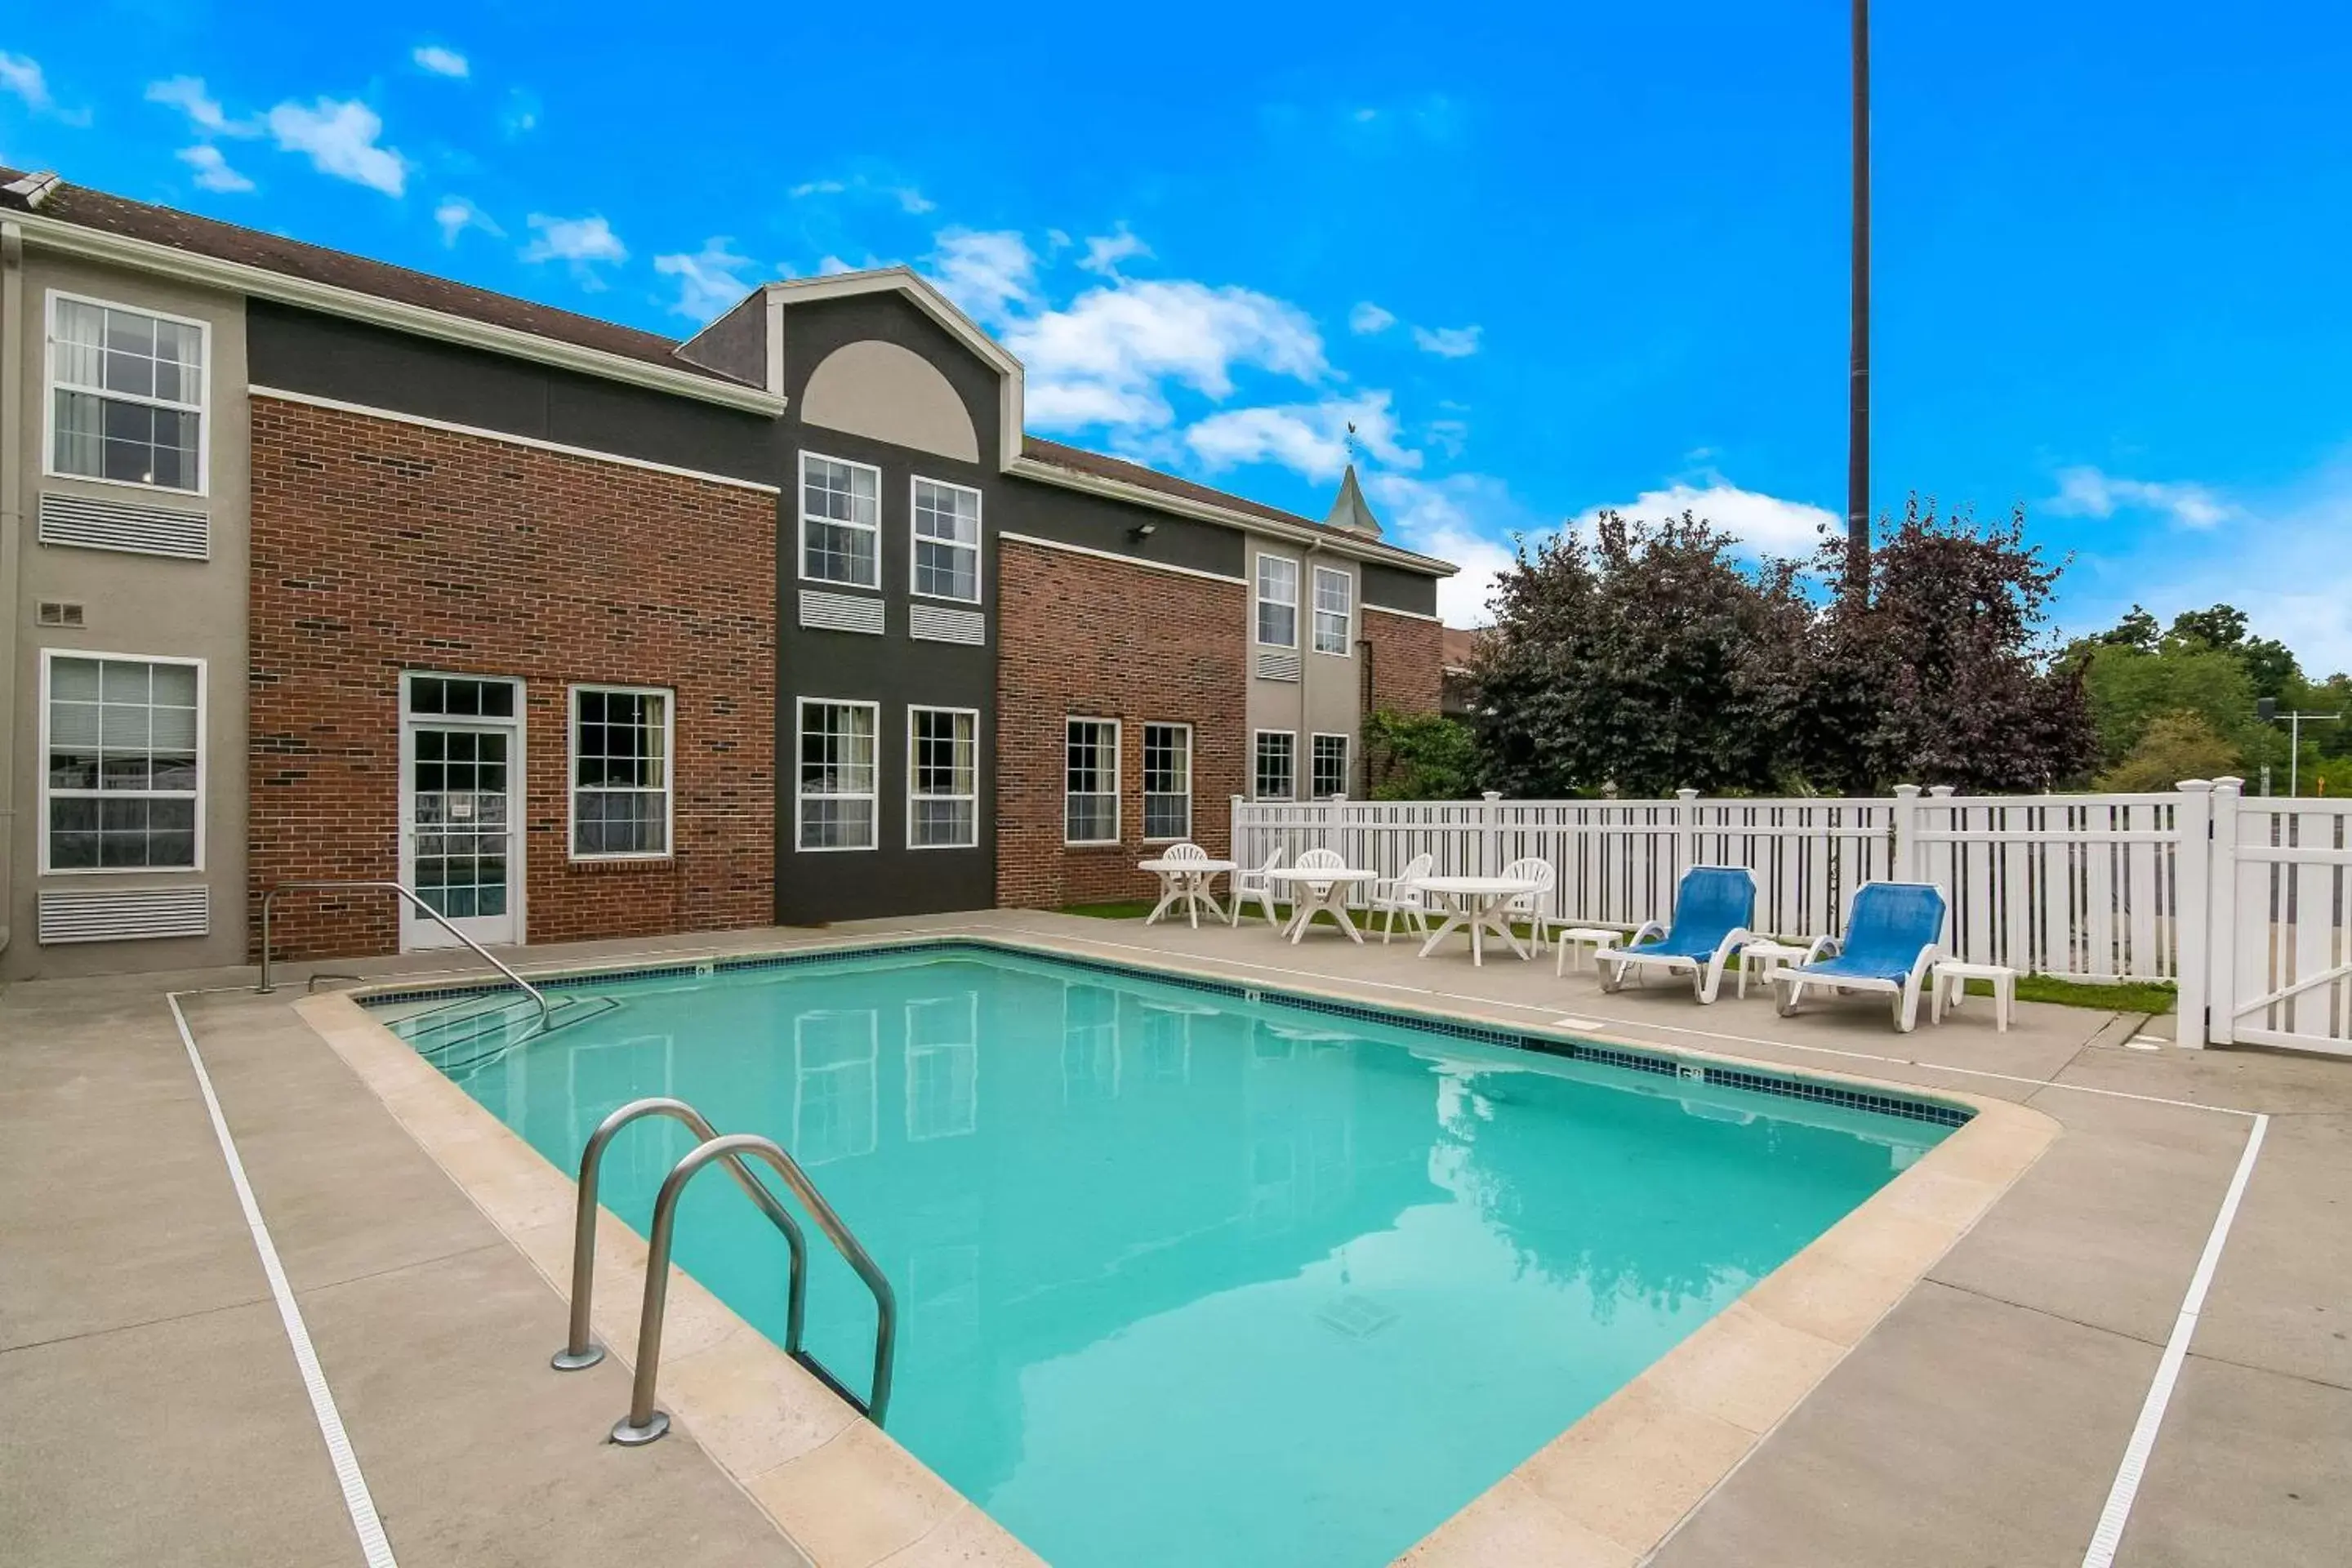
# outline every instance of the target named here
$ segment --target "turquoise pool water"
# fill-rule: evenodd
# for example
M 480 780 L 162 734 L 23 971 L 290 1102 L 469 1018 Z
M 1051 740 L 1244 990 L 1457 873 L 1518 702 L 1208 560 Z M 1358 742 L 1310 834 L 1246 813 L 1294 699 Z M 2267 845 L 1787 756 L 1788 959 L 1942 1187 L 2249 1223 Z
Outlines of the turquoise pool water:
M 1373 1567 L 1400 1553 L 1844 1215 L 1949 1131 L 1940 1124 L 1549 1056 L 1014 954 L 965 948 L 588 987 L 619 1006 L 452 1076 L 560 1167 L 573 1169 L 587 1134 L 614 1106 L 648 1094 L 687 1099 L 725 1131 L 763 1131 L 793 1150 L 890 1277 L 902 1315 L 891 1433 L 1059 1568 Z M 782 1342 L 785 1254 L 779 1237 L 721 1174 L 705 1173 L 682 1205 L 677 1260 L 751 1321 Z M 873 1344 L 870 1298 L 813 1229 L 808 1348 L 862 1394 Z M 660 1179 L 692 1140 L 671 1121 L 642 1121 L 609 1151 L 604 1200 L 642 1233 Z

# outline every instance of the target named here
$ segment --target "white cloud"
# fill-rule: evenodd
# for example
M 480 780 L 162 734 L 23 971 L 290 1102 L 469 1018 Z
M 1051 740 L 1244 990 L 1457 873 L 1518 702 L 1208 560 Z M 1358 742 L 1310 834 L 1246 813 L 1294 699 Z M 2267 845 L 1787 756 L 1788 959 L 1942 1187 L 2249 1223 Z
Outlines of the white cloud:
M 2093 466 L 2079 466 L 2059 470 L 2059 492 L 2044 503 L 2048 510 L 2058 514 L 2108 519 L 2118 510 L 2148 510 L 2165 515 L 2182 527 L 2197 530 L 2210 529 L 2237 515 L 2239 510 L 2205 487 L 2195 483 L 2147 481 L 2109 476 Z
M 0 50 L 0 89 L 19 98 L 33 115 L 44 116 L 69 125 L 87 125 L 91 121 L 89 110 L 68 110 L 59 106 L 47 81 L 43 67 L 33 58 Z
M 369 107 L 355 100 L 340 100 L 321 96 L 310 108 L 289 100 L 270 110 L 266 124 L 280 150 L 305 153 L 320 172 L 362 184 L 396 197 L 404 193 L 408 164 L 399 152 L 378 145 L 383 122 Z
M 463 54 L 438 45 L 418 46 L 413 52 L 412 58 L 417 66 L 429 73 L 453 79 L 467 79 L 470 73 L 469 61 Z
M 698 253 L 658 255 L 653 262 L 656 273 L 678 279 L 681 295 L 672 308 L 676 312 L 698 322 L 707 321 L 736 304 L 750 291 L 751 284 L 739 274 L 756 264 L 750 258 L 731 251 L 728 237 L 711 237 Z
M 1467 444 L 1469 426 L 1466 421 L 1454 417 L 1443 417 L 1429 420 L 1425 426 L 1425 439 L 1446 458 L 1458 458 Z
M 907 185 L 891 188 L 890 194 L 895 196 L 903 211 L 910 215 L 920 216 L 936 210 L 937 203 L 929 199 L 917 187 Z
M 454 247 L 463 233 L 470 229 L 478 229 L 495 237 L 503 237 L 504 230 L 470 199 L 456 195 L 447 195 L 436 205 L 434 219 L 440 228 L 444 245 Z
M 1391 468 L 1417 468 L 1422 456 L 1400 444 L 1390 393 L 1370 392 L 1351 399 L 1221 411 L 1198 422 L 1184 431 L 1184 445 L 1211 471 L 1244 464 L 1272 461 L 1316 481 L 1336 480 L 1349 458 L 1350 429 L 1362 452 Z
M 209 95 L 202 78 L 182 76 L 153 82 L 145 90 L 146 100 L 182 110 L 196 131 L 210 134 L 246 137 L 260 134 L 260 125 L 251 121 L 230 121 L 219 101 Z
M 200 143 L 179 150 L 175 156 L 194 170 L 194 181 L 202 189 L 223 193 L 248 192 L 255 188 L 254 182 L 229 165 L 220 149 L 210 143 Z
M 1438 614 L 1448 626 L 1475 626 L 1492 623 L 1487 605 L 1496 579 L 1515 563 L 1514 551 L 1499 537 L 1528 521 L 1499 479 L 1478 474 L 1459 474 L 1434 480 L 1384 472 L 1368 479 L 1367 489 L 1391 540 L 1415 551 L 1456 563 L 1460 573 L 1438 584 Z
M 1820 542 L 1822 527 L 1842 531 L 1843 518 L 1822 507 L 1741 489 L 1713 474 L 1703 486 L 1679 480 L 1664 488 L 1642 492 L 1632 500 L 1607 507 L 1631 519 L 1662 522 L 1688 511 L 1734 537 L 1749 554 L 1788 557 L 1809 555 Z M 1570 526 L 1589 531 L 1603 508 L 1595 507 L 1578 516 Z
M 1394 324 L 1397 319 L 1394 314 L 1373 302 L 1366 300 L 1358 303 L 1352 308 L 1348 320 L 1349 330 L 1356 334 L 1366 335 L 1381 333 Z
M 802 183 L 790 188 L 787 195 L 793 199 L 803 199 L 814 195 L 841 194 L 848 188 L 844 183 L 836 180 L 820 180 Z
M 1412 329 L 1412 337 L 1417 346 L 1425 352 L 1447 358 L 1467 357 L 1478 353 L 1484 328 L 1477 325 L 1458 328 L 1430 329 L 1417 326 Z
M 897 205 L 900 211 L 909 215 L 921 216 L 936 210 L 937 205 L 918 187 L 908 184 L 877 184 L 863 174 L 847 180 L 830 178 L 805 181 L 788 187 L 787 195 L 795 200 L 856 193 L 861 195 L 885 197 Z
M 1307 382 L 1321 381 L 1329 372 L 1322 342 L 1310 319 L 1294 305 L 1254 290 L 1189 281 L 1145 280 L 1090 289 L 1065 308 L 1013 321 L 1003 335 L 1007 347 L 1025 363 L 1031 423 L 1063 430 L 1085 424 L 1167 425 L 1174 416 L 1159 384 L 1171 380 L 1219 401 L 1232 395 L 1236 368 L 1250 367 Z
M 1135 257 L 1150 257 L 1152 253 L 1145 243 L 1131 233 L 1124 221 L 1119 221 L 1113 235 L 1088 237 L 1086 240 L 1087 255 L 1076 262 L 1080 268 L 1108 278 L 1117 278 L 1118 262 Z
M 502 131 L 510 139 L 530 132 L 537 128 L 541 105 L 536 96 L 523 89 L 510 89 L 501 121 Z
M 1003 322 L 1013 305 L 1027 305 L 1034 295 L 1035 258 L 1024 237 L 1018 231 L 980 231 L 951 227 L 935 237 L 937 249 L 931 258 L 933 280 L 963 309 L 983 322 Z
M 595 269 L 598 264 L 625 262 L 629 253 L 602 216 L 590 216 L 577 218 L 558 218 L 533 212 L 526 220 L 535 236 L 521 253 L 523 260 L 531 261 L 564 260 L 583 287 L 602 288 L 602 279 Z

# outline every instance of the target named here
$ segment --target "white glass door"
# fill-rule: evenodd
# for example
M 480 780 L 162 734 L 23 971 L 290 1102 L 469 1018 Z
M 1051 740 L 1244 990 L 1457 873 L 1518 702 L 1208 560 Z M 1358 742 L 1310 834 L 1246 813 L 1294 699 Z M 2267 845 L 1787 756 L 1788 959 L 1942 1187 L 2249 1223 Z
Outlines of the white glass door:
M 464 934 L 483 943 L 514 943 L 523 941 L 521 806 L 522 766 L 520 691 L 515 681 L 410 674 L 404 681 L 401 879 Z M 447 930 L 403 903 L 403 950 L 457 945 Z

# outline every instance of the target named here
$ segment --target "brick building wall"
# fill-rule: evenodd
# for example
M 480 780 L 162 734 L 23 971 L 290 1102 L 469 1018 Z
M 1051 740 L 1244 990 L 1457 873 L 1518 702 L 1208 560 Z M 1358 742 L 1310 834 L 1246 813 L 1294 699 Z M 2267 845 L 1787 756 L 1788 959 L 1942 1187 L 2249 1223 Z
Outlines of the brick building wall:
M 1142 726 L 1150 721 L 1192 725 L 1193 840 L 1221 857 L 1229 846 L 1229 800 L 1244 787 L 1245 647 L 1235 629 L 1246 625 L 1247 592 L 1244 585 L 1115 563 L 1007 540 L 1001 544 L 998 721 L 998 903 L 1008 908 L 1040 908 L 1150 895 L 1157 883 L 1135 866 L 1148 852 L 1142 841 Z M 1063 843 L 1066 720 L 1073 716 L 1120 719 L 1120 842 L 1116 846 L 1069 847 Z
M 1373 646 L 1372 703 L 1375 710 L 1391 710 L 1408 714 L 1435 713 L 1441 710 L 1442 662 L 1441 641 L 1443 628 L 1438 623 L 1370 607 L 1363 617 L 1364 636 Z
M 773 913 L 775 497 L 754 490 L 257 395 L 251 402 L 252 468 L 250 908 L 258 910 L 260 890 L 284 879 L 392 879 L 398 867 L 399 677 L 404 668 L 518 678 L 525 682 L 524 879 L 528 939 L 542 942 L 769 924 Z M 580 682 L 674 689 L 674 852 L 667 859 L 573 863 L 569 858 L 568 687 Z M 276 942 L 282 956 L 322 956 L 392 951 L 397 929 L 389 896 L 281 900 Z

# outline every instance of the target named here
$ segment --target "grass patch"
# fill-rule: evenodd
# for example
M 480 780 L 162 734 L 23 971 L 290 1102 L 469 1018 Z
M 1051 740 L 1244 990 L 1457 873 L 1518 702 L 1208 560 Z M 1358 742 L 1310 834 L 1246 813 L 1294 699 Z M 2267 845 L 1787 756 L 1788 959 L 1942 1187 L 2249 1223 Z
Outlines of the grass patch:
M 2172 1013 L 2176 1005 L 2176 989 L 2170 983 L 2156 982 L 2086 983 L 2036 973 L 2020 974 L 2014 990 L 2018 1000 L 2082 1007 L 2111 1012 L 2163 1015 Z M 1990 981 L 1970 980 L 1965 984 L 1968 995 L 1990 997 L 1993 993 Z
M 1112 921 L 1139 921 L 1149 916 L 1158 900 L 1152 899 L 1075 904 L 1059 909 L 1058 913 Z M 1254 901 L 1244 918 L 1244 929 L 1254 925 L 1265 930 L 1258 906 Z M 1338 930 L 1336 922 L 1327 910 L 1317 914 L 1313 925 Z M 1276 904 L 1277 920 L 1286 925 L 1293 909 L 1287 903 Z M 1370 930 L 1361 911 L 1351 912 L 1360 930 Z M 1181 921 L 1181 905 L 1162 921 Z M 1219 904 L 1230 910 L 1230 904 L 1220 896 Z M 1411 929 L 1401 924 L 1400 931 L 1409 935 Z

